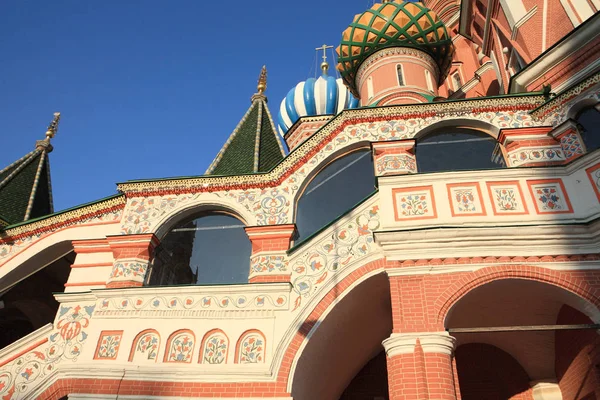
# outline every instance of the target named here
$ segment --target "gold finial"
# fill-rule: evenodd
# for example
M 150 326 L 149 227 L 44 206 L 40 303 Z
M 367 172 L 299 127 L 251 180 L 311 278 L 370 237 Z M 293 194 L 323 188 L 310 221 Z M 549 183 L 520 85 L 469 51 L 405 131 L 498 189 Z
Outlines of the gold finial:
M 52 121 L 49 125 L 45 135 L 46 135 L 46 140 L 50 141 L 49 140 L 54 137 L 58 129 L 58 125 L 60 118 L 60 112 L 54 112 L 54 117 Z
M 267 87 L 267 72 L 266 67 L 267 66 L 263 65 L 260 74 L 257 87 L 258 94 L 263 94 Z
M 327 61 L 326 50 L 334 47 L 332 46 L 328 46 L 324 43 L 322 46 L 315 49 L 317 51 L 321 50 L 323 51 L 323 55 L 322 57 L 323 61 L 321 64 L 321 68 L 323 72 L 324 75 L 327 75 L 327 72 L 329 68 L 329 65 Z

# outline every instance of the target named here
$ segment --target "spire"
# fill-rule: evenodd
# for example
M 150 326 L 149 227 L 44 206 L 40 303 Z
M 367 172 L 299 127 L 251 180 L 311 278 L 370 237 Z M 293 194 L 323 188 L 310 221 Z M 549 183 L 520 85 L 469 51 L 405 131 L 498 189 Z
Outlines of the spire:
M 265 172 L 269 171 L 283 159 L 285 155 L 283 146 L 276 132 L 275 126 L 267 105 L 267 97 L 263 94 L 267 86 L 267 69 L 263 66 L 258 79 L 257 92 L 251 97 L 251 106 L 236 127 L 205 173 L 207 175 L 238 175 Z
M 53 149 L 50 140 L 57 133 L 61 113 L 56 113 L 47 130 L 45 139 L 37 141 L 35 149 L 21 158 L 0 171 L 0 227 L 25 221 L 34 218 L 53 213 L 53 205 L 51 189 L 50 168 L 48 155 Z

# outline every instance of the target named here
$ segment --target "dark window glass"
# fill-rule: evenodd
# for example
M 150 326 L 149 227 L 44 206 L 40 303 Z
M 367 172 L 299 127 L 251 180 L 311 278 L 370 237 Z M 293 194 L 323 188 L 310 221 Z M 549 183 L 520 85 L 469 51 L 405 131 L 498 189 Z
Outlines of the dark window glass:
M 210 214 L 188 220 L 178 225 L 167 234 L 156 249 L 147 285 L 209 284 L 220 284 L 247 283 L 249 271 L 249 262 L 251 251 L 251 244 L 245 232 L 243 223 L 235 217 L 223 214 Z
M 398 81 L 399 86 L 403 86 L 405 85 L 404 80 L 402 67 L 401 65 L 397 65 L 397 69 Z
M 594 108 L 587 108 L 580 113 L 577 119 L 580 126 L 579 130 L 587 151 L 590 152 L 599 148 L 600 148 L 600 112 Z
M 297 204 L 296 223 L 298 232 L 297 243 L 305 239 L 344 213 L 372 193 L 375 189 L 374 169 L 370 150 L 359 150 L 333 162 L 321 171 L 307 186 Z
M 481 132 L 465 129 L 453 129 L 450 131 L 435 133 L 427 136 L 417 142 L 416 149 L 417 168 L 419 172 L 427 172 L 500 168 L 505 166 L 504 160 L 496 141 L 493 137 Z

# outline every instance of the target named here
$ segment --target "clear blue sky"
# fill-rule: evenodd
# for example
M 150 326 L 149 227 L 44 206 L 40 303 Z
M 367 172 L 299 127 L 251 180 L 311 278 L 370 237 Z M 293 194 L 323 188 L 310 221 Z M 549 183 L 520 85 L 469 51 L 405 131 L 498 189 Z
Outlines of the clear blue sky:
M 1 135 L 0 169 L 32 150 L 36 141 L 42 138 L 55 110 L 62 113 L 59 132 L 52 142 L 55 149 L 50 155 L 53 190 L 56 211 L 115 194 L 117 182 L 135 179 L 199 175 L 203 173 L 247 109 L 262 65 L 267 64 L 269 105 L 273 116 L 277 114 L 280 102 L 290 88 L 315 73 L 315 48 L 325 43 L 337 46 L 342 32 L 357 14 L 369 8 L 373 0 L 323 1 L 314 0 L 292 1 L 185 1 L 125 0 L 84 1 L 78 0 L 52 1 L 0 1 L 0 101 Z

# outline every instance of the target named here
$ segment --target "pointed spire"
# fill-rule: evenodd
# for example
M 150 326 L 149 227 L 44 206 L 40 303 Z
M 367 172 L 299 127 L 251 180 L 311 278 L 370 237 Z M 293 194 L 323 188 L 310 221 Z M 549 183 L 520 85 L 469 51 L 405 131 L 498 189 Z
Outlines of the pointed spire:
M 46 138 L 49 140 L 54 137 L 58 130 L 58 125 L 60 120 L 60 116 L 61 116 L 60 112 L 54 112 L 54 117 L 48 128 L 46 132 Z
M 266 172 L 272 168 L 284 158 L 285 152 L 280 139 L 276 132 L 275 126 L 267 105 L 267 98 L 264 94 L 267 86 L 267 68 L 263 66 L 258 79 L 257 92 L 251 98 L 252 104 L 234 130 L 205 173 L 207 175 L 237 175 Z
M 50 139 L 57 133 L 60 113 L 55 113 L 54 117 L 47 130 L 45 139 L 36 141 L 36 149 L 21 158 L 0 171 L 0 221 L 0 225 L 14 224 L 52 213 L 53 209 L 51 188 L 49 158 L 48 154 L 53 150 Z

